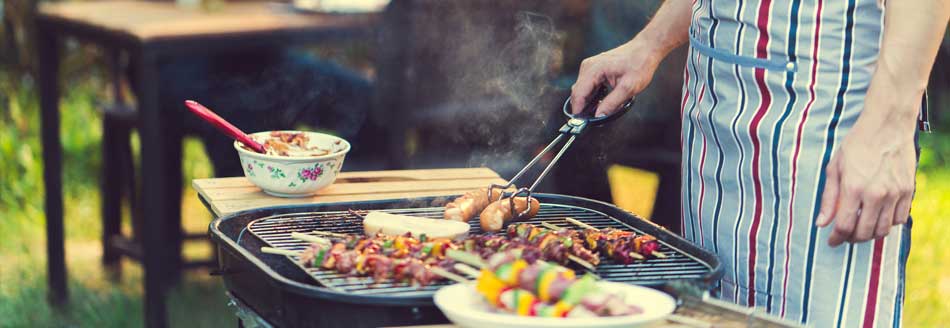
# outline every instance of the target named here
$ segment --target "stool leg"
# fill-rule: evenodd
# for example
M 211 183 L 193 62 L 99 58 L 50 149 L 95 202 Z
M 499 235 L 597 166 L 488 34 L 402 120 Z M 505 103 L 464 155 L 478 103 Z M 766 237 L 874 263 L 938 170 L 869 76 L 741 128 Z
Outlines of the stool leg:
M 101 209 L 103 228 L 102 240 L 103 250 L 103 264 L 118 272 L 121 255 L 120 251 L 112 246 L 113 237 L 121 235 L 121 184 L 123 177 L 119 172 L 121 165 L 121 151 L 118 149 L 123 142 L 127 143 L 129 139 L 121 137 L 123 128 L 117 127 L 108 114 L 103 119 L 102 153 L 103 157 L 101 180 Z
M 166 195 L 167 217 L 162 221 L 167 232 L 165 236 L 169 236 L 168 245 L 169 256 L 168 275 L 170 284 L 176 284 L 180 280 L 183 266 L 182 252 L 184 237 L 181 215 L 182 181 L 183 177 L 182 160 L 182 141 L 183 135 L 177 131 L 169 131 L 165 140 L 163 160 L 167 161 L 165 176 L 169 179 L 166 185 L 168 189 L 164 191 Z M 169 126 L 169 130 L 179 130 Z
M 129 141 L 121 144 L 121 147 L 123 163 L 121 168 L 127 194 L 127 198 L 129 202 L 132 230 L 132 238 L 136 243 L 141 244 L 143 240 L 143 228 L 141 203 L 137 197 L 140 195 L 137 182 L 142 178 L 137 174 L 134 158 L 131 148 L 131 137 L 129 132 L 124 139 Z

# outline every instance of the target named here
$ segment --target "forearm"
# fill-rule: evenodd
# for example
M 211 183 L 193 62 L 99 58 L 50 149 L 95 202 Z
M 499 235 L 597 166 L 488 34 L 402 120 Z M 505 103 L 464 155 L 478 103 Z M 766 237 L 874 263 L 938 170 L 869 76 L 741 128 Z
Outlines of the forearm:
M 663 3 L 649 23 L 644 28 L 631 42 L 644 44 L 649 46 L 654 55 L 660 59 L 664 58 L 668 53 L 687 42 L 688 38 L 688 31 L 690 23 L 691 10 L 692 6 L 691 2 L 686 0 L 668 0 Z
M 881 123 L 898 124 L 902 131 L 912 133 L 919 107 L 919 101 L 926 87 L 933 64 L 950 16 L 950 0 L 903 0 L 887 2 L 884 30 L 878 62 L 869 90 L 869 101 L 887 101 L 892 106 L 865 106 L 868 111 L 862 114 L 862 119 L 872 119 Z

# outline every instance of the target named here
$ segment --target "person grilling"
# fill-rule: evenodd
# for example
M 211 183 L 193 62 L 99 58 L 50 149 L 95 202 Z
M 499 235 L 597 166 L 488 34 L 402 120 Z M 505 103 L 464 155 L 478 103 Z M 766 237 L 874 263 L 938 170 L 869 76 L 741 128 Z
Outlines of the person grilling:
M 582 61 L 572 92 L 572 111 L 579 114 L 591 92 L 604 82 L 613 89 L 597 108 L 595 116 L 607 115 L 646 88 L 663 58 L 679 45 L 689 42 L 681 106 L 682 128 L 682 232 L 684 237 L 717 254 L 727 269 L 719 289 L 720 297 L 742 305 L 762 307 L 772 314 L 813 326 L 899 326 L 904 295 L 905 267 L 910 245 L 910 209 L 915 187 L 917 127 L 927 127 L 922 101 L 931 69 L 950 14 L 950 1 L 894 1 L 864 0 L 833 1 L 767 0 L 735 2 L 666 0 L 650 23 L 628 43 Z

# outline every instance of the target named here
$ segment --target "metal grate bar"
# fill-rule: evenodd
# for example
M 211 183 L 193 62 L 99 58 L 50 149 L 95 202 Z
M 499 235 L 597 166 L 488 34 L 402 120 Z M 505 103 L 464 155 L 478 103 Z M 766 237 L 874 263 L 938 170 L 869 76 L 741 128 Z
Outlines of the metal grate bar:
M 309 244 L 289 237 L 291 232 L 306 232 L 317 231 L 350 234 L 363 234 L 362 220 L 346 211 L 328 211 L 276 215 L 258 219 L 248 224 L 248 230 L 271 247 L 297 251 L 305 249 Z M 626 265 L 617 263 L 608 258 L 603 258 L 594 273 L 607 280 L 634 284 L 655 285 L 672 280 L 701 278 L 713 270 L 707 264 L 678 249 L 672 247 L 660 238 L 661 250 L 668 258 L 657 258 Z M 376 282 L 370 277 L 359 277 L 342 275 L 330 270 L 303 267 L 296 256 L 287 257 L 323 286 L 343 292 L 362 295 L 398 295 L 402 296 L 431 295 L 434 291 L 451 282 L 441 282 L 426 286 L 415 286 L 399 282 Z M 570 217 L 598 228 L 615 228 L 640 233 L 644 232 L 603 213 L 575 206 L 555 204 L 543 204 L 537 216 L 524 222 L 537 224 L 543 221 L 562 227 L 580 229 L 563 218 Z M 391 213 L 433 218 L 442 218 L 444 209 L 440 207 L 389 209 L 380 211 Z M 470 221 L 472 234 L 482 233 L 477 218 Z

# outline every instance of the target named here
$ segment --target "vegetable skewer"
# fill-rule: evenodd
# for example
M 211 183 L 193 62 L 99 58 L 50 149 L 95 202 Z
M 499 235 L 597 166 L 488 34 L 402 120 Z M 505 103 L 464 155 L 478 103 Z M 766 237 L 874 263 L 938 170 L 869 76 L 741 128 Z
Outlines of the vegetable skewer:
M 577 279 L 569 269 L 541 261 L 530 263 L 510 252 L 496 254 L 489 259 L 489 267 L 483 268 L 476 283 L 476 289 L 492 305 L 502 310 L 524 316 L 559 317 L 607 316 L 628 315 L 641 313 L 642 309 L 625 303 L 623 299 L 616 295 L 599 291 L 596 287 L 596 280 L 591 274 Z

